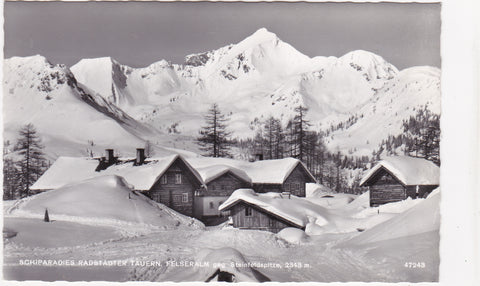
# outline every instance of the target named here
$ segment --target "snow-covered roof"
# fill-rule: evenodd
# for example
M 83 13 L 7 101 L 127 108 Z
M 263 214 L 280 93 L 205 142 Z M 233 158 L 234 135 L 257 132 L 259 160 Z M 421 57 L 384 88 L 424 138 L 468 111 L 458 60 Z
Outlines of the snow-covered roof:
M 397 178 L 403 185 L 439 185 L 440 168 L 432 162 L 425 159 L 405 156 L 397 156 L 393 157 L 388 157 L 382 160 L 363 177 L 360 183 L 360 186 L 364 185 L 379 169 L 384 168 Z
M 299 160 L 294 158 L 283 158 L 285 159 L 270 160 L 266 160 L 258 161 L 251 163 L 250 169 L 246 172 L 251 176 L 253 183 L 274 184 L 282 184 L 288 177 L 295 168 L 300 164 L 305 170 L 308 175 L 312 180 L 312 182 L 315 182 L 313 175 L 309 172 L 305 165 Z
M 88 158 L 60 157 L 54 163 L 31 187 L 32 190 L 36 190 L 55 189 L 71 183 L 77 182 L 96 177 L 106 175 L 116 175 L 122 177 L 137 190 L 149 190 L 153 185 L 178 158 L 182 160 L 198 180 L 201 183 L 203 183 L 201 176 L 190 164 L 179 155 L 172 155 L 165 157 L 148 159 L 144 164 L 135 167 L 133 160 L 127 160 L 113 165 L 104 170 L 97 172 L 95 170 L 99 163 L 98 159 Z
M 318 224 L 324 224 L 328 223 L 325 218 L 326 212 L 324 208 L 314 204 L 303 198 L 299 198 L 292 195 L 283 195 L 280 193 L 267 193 L 259 194 L 251 189 L 238 189 L 222 204 L 219 206 L 219 210 L 223 211 L 227 210 L 234 205 L 242 201 L 253 205 L 292 223 L 300 227 L 305 227 L 311 218 Z
M 233 167 L 243 171 L 251 178 L 251 182 L 255 184 L 281 184 L 284 182 L 299 163 L 305 170 L 307 174 L 311 179 L 311 182 L 315 182 L 315 179 L 306 167 L 300 160 L 293 158 L 289 158 L 251 162 L 222 158 L 210 158 L 205 157 L 201 158 L 189 158 L 187 159 L 191 164 L 194 167 L 198 169 L 215 165 L 223 165 Z
M 202 178 L 205 184 L 207 184 L 216 179 L 229 172 L 241 179 L 247 182 L 251 183 L 251 179 L 244 171 L 234 167 L 226 165 L 214 165 L 210 166 L 204 167 L 198 169 L 198 171 Z

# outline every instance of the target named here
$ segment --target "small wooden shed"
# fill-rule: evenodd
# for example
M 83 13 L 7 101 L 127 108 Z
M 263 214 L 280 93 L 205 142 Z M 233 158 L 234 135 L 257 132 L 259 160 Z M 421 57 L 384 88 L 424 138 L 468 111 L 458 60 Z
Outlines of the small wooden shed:
M 258 161 L 251 163 L 249 167 L 246 171 L 252 179 L 253 184 L 253 188 L 257 193 L 278 192 L 289 192 L 294 195 L 300 197 L 306 197 L 306 183 L 314 183 L 317 181 L 307 168 L 300 160 L 293 158 L 285 158 L 282 159 Z
M 226 201 L 231 194 L 237 189 L 244 188 L 249 188 L 253 185 L 250 178 L 243 170 L 226 165 L 212 165 L 207 167 L 197 168 L 198 172 L 201 176 L 205 184 L 205 188 L 195 193 L 195 217 L 200 219 L 207 224 L 217 224 L 226 220 L 218 209 L 221 204 Z
M 426 197 L 428 194 L 439 186 L 439 176 L 440 170 L 438 166 L 431 162 L 425 159 L 405 156 L 398 156 L 394 157 L 388 157 L 381 161 L 370 170 L 361 180 L 360 186 L 364 186 L 369 188 L 370 196 L 370 205 L 372 207 L 388 203 L 404 200 L 410 197 L 413 199 Z
M 289 194 L 280 194 L 276 193 L 258 194 L 251 189 L 240 189 L 235 191 L 227 201 L 219 207 L 219 211 L 229 211 L 234 228 L 247 229 L 264 230 L 276 233 L 287 227 L 292 227 L 305 229 L 305 217 L 302 213 L 298 211 L 299 206 L 293 201 L 293 197 Z

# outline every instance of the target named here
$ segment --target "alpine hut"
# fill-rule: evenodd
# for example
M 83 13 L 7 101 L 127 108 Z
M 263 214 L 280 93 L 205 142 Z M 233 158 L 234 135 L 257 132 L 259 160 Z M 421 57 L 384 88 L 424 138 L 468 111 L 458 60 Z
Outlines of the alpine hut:
M 370 206 L 376 206 L 392 202 L 400 201 L 410 197 L 414 199 L 426 197 L 430 192 L 439 186 L 439 176 L 440 170 L 438 166 L 431 162 L 425 159 L 405 156 L 398 156 L 394 157 L 388 157 L 376 164 L 361 180 L 360 186 L 369 187 L 370 197 Z
M 59 157 L 45 173 L 31 186 L 31 190 L 42 191 L 56 189 L 65 185 L 105 175 L 117 175 L 122 177 L 131 185 L 134 190 L 141 192 L 155 201 L 163 204 L 185 215 L 194 216 L 194 193 L 203 188 L 203 180 L 197 171 L 180 155 L 173 155 L 156 158 L 145 158 L 142 151 L 137 151 L 137 158 L 119 158 L 113 157 L 113 150 L 107 148 L 107 157 L 96 158 Z

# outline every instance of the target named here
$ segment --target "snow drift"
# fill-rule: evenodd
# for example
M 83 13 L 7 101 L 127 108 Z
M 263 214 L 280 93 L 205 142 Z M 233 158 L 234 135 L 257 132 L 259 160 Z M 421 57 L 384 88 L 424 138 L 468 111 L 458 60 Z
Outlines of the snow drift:
M 285 228 L 278 232 L 277 235 L 278 237 L 292 244 L 300 244 L 305 243 L 309 241 L 309 237 L 303 230 L 295 228 Z
M 248 265 L 248 262 L 242 254 L 238 250 L 228 247 L 217 249 L 203 249 L 199 251 L 194 260 L 197 264 L 193 267 L 189 268 L 181 268 L 180 270 L 170 272 L 160 281 L 172 281 L 176 282 L 195 281 L 204 282 L 217 281 L 217 273 L 222 272 L 226 273 L 228 275 L 232 275 L 233 282 L 260 282 L 269 281 L 269 279 L 258 271 Z
M 122 177 L 112 175 L 90 179 L 64 186 L 58 189 L 46 192 L 21 200 L 9 209 L 7 213 L 12 216 L 43 217 L 47 208 L 51 219 L 73 220 L 104 224 L 134 224 L 148 225 L 163 229 L 173 229 L 189 227 L 200 228 L 204 225 L 192 218 L 179 214 L 163 205 L 153 201 L 139 193 L 135 192 Z
M 351 245 L 355 244 L 359 245 L 405 237 L 439 230 L 440 226 L 440 195 L 438 192 L 417 204 L 404 212 L 399 214 L 392 218 L 369 229 L 347 242 L 345 243 Z

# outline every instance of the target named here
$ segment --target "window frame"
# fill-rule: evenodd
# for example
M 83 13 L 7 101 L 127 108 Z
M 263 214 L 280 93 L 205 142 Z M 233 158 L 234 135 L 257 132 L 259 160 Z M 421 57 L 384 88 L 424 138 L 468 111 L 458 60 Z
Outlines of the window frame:
M 168 177 L 166 173 L 160 178 L 160 183 L 161 185 L 165 185 L 168 184 Z
M 248 206 L 246 207 L 245 208 L 245 217 L 252 217 L 252 208 Z
M 175 173 L 175 181 L 174 181 L 176 185 L 182 184 L 182 173 Z

